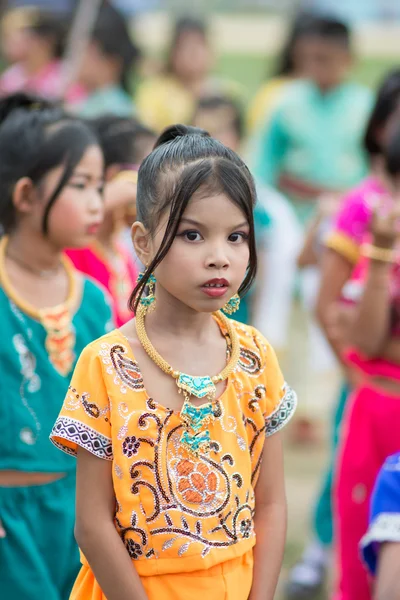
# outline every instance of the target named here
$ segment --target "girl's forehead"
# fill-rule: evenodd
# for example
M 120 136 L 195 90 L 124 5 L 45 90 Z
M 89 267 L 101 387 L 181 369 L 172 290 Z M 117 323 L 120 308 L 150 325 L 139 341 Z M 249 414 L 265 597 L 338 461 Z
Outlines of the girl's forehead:
M 214 221 L 219 220 L 225 223 L 232 221 L 243 220 L 243 210 L 229 196 L 222 192 L 208 192 L 205 190 L 198 190 L 191 198 L 184 212 L 183 217 L 200 221 Z

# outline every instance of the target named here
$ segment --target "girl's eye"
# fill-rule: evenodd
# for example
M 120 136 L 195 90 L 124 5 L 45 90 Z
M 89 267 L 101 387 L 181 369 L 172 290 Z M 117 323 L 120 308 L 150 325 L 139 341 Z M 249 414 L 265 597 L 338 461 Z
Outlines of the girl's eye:
M 233 243 L 240 243 L 244 241 L 247 241 L 249 236 L 246 233 L 242 232 L 234 232 L 236 233 L 232 233 L 229 237 L 229 241 Z
M 192 231 L 186 231 L 179 235 L 188 241 L 191 242 L 197 242 L 202 241 L 203 238 L 199 232 L 194 230 Z
M 68 185 L 71 185 L 69 186 L 75 189 L 82 190 L 83 190 L 86 188 L 86 184 L 83 182 L 72 182 Z

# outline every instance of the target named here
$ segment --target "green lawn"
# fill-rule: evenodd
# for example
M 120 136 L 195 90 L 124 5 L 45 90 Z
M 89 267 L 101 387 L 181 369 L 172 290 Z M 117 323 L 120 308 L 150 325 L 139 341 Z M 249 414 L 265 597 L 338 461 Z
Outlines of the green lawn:
M 217 66 L 217 72 L 225 77 L 238 81 L 244 88 L 249 98 L 254 95 L 262 81 L 268 76 L 272 69 L 273 65 L 273 58 L 259 55 L 227 54 L 220 57 Z M 384 58 L 370 58 L 361 60 L 355 65 L 354 72 L 355 79 L 374 88 L 389 69 L 399 65 L 399 59 L 394 57 L 392 59 Z

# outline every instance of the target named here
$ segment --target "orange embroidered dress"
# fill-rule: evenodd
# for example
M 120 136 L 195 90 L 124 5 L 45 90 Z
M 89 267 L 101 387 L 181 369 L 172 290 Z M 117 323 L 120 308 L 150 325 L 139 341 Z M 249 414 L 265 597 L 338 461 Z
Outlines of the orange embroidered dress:
M 77 444 L 99 457 L 113 462 L 113 481 L 117 505 L 115 525 L 137 570 L 150 600 L 205 600 L 237 599 L 247 600 L 252 580 L 252 549 L 256 541 L 253 523 L 255 504 L 254 490 L 257 481 L 265 437 L 279 431 L 293 414 L 296 404 L 296 395 L 284 382 L 274 351 L 256 329 L 236 323 L 241 349 L 239 364 L 229 378 L 224 392 L 214 404 L 214 421 L 210 424 L 211 450 L 208 455 L 190 456 L 180 443 L 183 426 L 180 415 L 164 406 L 161 399 L 148 398 L 138 364 L 123 334 L 117 329 L 89 345 L 81 355 L 62 409 L 51 434 L 52 441 L 64 451 L 75 455 Z M 105 600 L 104 596 L 86 560 L 82 557 L 83 565 L 71 596 L 75 600 Z

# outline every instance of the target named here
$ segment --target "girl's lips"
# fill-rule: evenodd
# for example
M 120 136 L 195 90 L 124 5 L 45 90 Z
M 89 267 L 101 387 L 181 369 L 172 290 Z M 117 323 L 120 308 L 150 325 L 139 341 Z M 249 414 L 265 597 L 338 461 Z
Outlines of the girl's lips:
M 218 287 L 210 287 L 202 286 L 201 288 L 204 293 L 210 297 L 214 298 L 218 298 L 224 296 L 228 288 L 228 286 Z
M 88 235 L 96 235 L 99 229 L 100 225 L 101 224 L 92 224 L 86 228 L 86 231 Z

